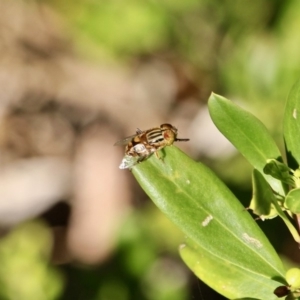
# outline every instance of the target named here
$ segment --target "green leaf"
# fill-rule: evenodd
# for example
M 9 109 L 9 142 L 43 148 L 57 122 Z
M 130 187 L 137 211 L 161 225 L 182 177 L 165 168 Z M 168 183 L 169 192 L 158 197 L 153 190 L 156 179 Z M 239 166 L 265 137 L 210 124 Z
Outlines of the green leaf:
M 278 215 L 272 204 L 275 201 L 277 201 L 272 190 L 270 186 L 264 178 L 263 176 L 258 170 L 254 169 L 252 175 L 253 195 L 250 204 L 249 208 L 253 210 L 253 212 L 257 215 L 262 219 L 270 219 Z
M 291 187 L 293 188 L 300 187 L 300 171 L 299 169 L 293 170 L 291 169 L 286 165 L 279 161 L 275 159 L 268 159 L 263 171 L 264 171 L 264 174 L 270 175 L 275 178 L 285 183 Z
M 164 161 L 157 159 L 154 155 L 147 160 L 133 167 L 132 172 L 141 186 L 158 207 L 176 224 L 197 247 L 198 258 L 205 257 L 216 261 L 216 268 L 204 270 L 208 274 L 212 272 L 222 272 L 217 266 L 234 266 L 238 270 L 232 280 L 232 286 L 236 286 L 236 297 L 251 297 L 250 290 L 259 292 L 261 289 L 261 299 L 273 299 L 268 297 L 272 291 L 262 289 L 262 282 L 273 281 L 284 282 L 282 263 L 268 240 L 247 211 L 224 184 L 216 177 L 214 173 L 201 163 L 196 163 L 173 145 L 164 149 Z M 240 271 L 244 273 L 246 282 L 241 282 Z M 216 290 L 222 293 L 225 289 L 219 285 Z M 215 287 L 214 282 L 208 279 L 207 284 Z M 250 279 L 254 273 L 256 280 Z M 204 280 L 212 276 L 203 276 Z M 249 285 L 249 289 L 244 289 L 245 285 Z
M 199 252 L 199 247 L 188 242 L 188 243 L 180 246 L 180 253 L 181 257 L 191 270 L 204 282 L 210 282 L 212 288 L 229 299 L 245 299 L 245 295 L 251 295 L 251 298 L 246 297 L 249 299 L 279 299 L 272 292 L 281 284 L 266 277 L 262 278 L 258 278 L 256 273 L 246 272 L 243 268 L 229 263 L 216 257 L 209 252 L 204 252 L 202 248 Z M 259 289 L 255 289 L 251 282 L 255 282 L 259 280 Z
M 258 170 L 254 169 L 253 174 L 253 185 L 254 197 L 252 198 L 250 208 L 263 219 L 266 218 L 271 218 L 276 215 L 279 215 L 285 223 L 296 242 L 299 243 L 300 241 L 299 233 L 293 225 L 290 220 L 284 212 L 276 197 L 274 195 L 268 183 L 263 176 Z M 267 212 L 268 206 L 270 206 L 270 211 L 268 215 L 263 213 Z
M 233 144 L 255 169 L 259 170 L 263 174 L 263 169 L 268 159 L 274 158 L 280 161 L 282 161 L 280 152 L 275 142 L 262 122 L 253 115 L 239 107 L 230 101 L 223 97 L 215 94 L 211 94 L 208 104 L 210 114 L 213 121 L 222 134 Z M 263 175 L 266 179 L 277 193 L 283 194 L 286 189 L 281 182 L 268 175 Z
M 295 84 L 292 88 L 287 99 L 284 116 L 283 125 L 284 138 L 286 146 L 288 163 L 291 168 L 295 169 L 299 167 L 300 163 L 300 141 L 299 137 L 300 127 L 300 80 L 295 83 Z
M 269 159 L 266 164 L 263 170 L 265 174 L 270 175 L 275 178 L 289 185 L 294 186 L 295 184 L 293 175 L 290 175 L 295 172 L 291 169 L 285 164 L 276 160 L 277 159 Z
M 300 188 L 298 188 L 290 191 L 286 197 L 285 201 L 285 205 L 292 213 L 296 214 L 300 214 Z

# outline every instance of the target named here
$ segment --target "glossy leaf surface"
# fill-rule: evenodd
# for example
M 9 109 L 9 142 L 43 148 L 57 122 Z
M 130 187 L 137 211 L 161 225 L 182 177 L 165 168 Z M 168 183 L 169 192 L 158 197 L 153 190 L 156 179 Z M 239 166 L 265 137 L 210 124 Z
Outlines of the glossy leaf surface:
M 206 283 L 225 295 L 227 295 L 221 282 L 224 275 L 221 268 L 232 268 L 230 295 L 239 298 L 252 297 L 255 290 L 260 299 L 271 299 L 272 289 L 284 282 L 283 275 L 284 271 L 281 262 L 273 248 L 254 220 L 227 187 L 216 177 L 214 173 L 201 163 L 197 163 L 191 159 L 174 146 L 164 148 L 164 161 L 157 159 L 154 155 L 146 161 L 132 168 L 132 172 L 144 190 L 154 202 L 185 234 L 196 246 L 196 255 L 201 259 L 206 259 L 210 267 L 204 270 L 205 274 L 200 275 Z M 214 277 L 219 278 L 216 285 Z
M 216 126 L 220 131 L 240 152 L 249 162 L 253 167 L 263 173 L 263 169 L 268 159 L 276 159 L 281 160 L 281 154 L 276 144 L 263 123 L 250 113 L 244 110 L 232 102 L 221 96 L 215 94 L 211 94 L 208 105 L 210 114 L 213 121 Z M 271 176 L 263 174 L 264 176 L 274 190 L 280 194 L 284 194 L 286 188 L 282 186 L 282 183 Z

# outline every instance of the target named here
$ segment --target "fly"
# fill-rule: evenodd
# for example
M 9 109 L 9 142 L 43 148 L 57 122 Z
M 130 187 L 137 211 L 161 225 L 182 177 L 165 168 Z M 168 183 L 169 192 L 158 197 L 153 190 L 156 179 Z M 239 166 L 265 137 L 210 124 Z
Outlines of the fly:
M 131 168 L 138 163 L 148 158 L 151 154 L 156 153 L 157 158 L 158 156 L 157 151 L 171 145 L 176 141 L 190 141 L 186 138 L 183 139 L 177 138 L 178 129 L 170 124 L 163 124 L 158 127 L 143 131 L 138 128 L 135 135 L 130 136 L 123 139 L 115 143 L 115 145 L 126 145 L 125 150 L 125 155 L 119 167 L 121 169 Z

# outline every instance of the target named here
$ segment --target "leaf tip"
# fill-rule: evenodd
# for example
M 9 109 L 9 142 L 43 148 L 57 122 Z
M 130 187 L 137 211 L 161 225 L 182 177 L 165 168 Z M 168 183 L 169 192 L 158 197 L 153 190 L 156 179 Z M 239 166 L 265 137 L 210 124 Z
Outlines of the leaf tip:
M 218 97 L 219 97 L 221 96 L 213 92 L 212 91 L 209 98 L 209 102 L 211 99 L 214 99 Z
M 223 103 L 225 101 L 229 101 L 226 98 L 216 93 L 212 92 L 209 98 L 208 103 L 210 104 L 214 102 L 220 103 L 221 102 Z

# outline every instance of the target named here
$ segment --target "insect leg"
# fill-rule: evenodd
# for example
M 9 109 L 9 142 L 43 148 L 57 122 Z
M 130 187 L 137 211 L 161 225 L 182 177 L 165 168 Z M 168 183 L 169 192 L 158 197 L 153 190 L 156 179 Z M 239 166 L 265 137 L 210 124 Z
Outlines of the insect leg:
M 160 151 L 158 150 L 159 151 L 155 151 L 155 156 L 164 163 L 164 159 L 162 155 L 161 157 L 158 152 Z

